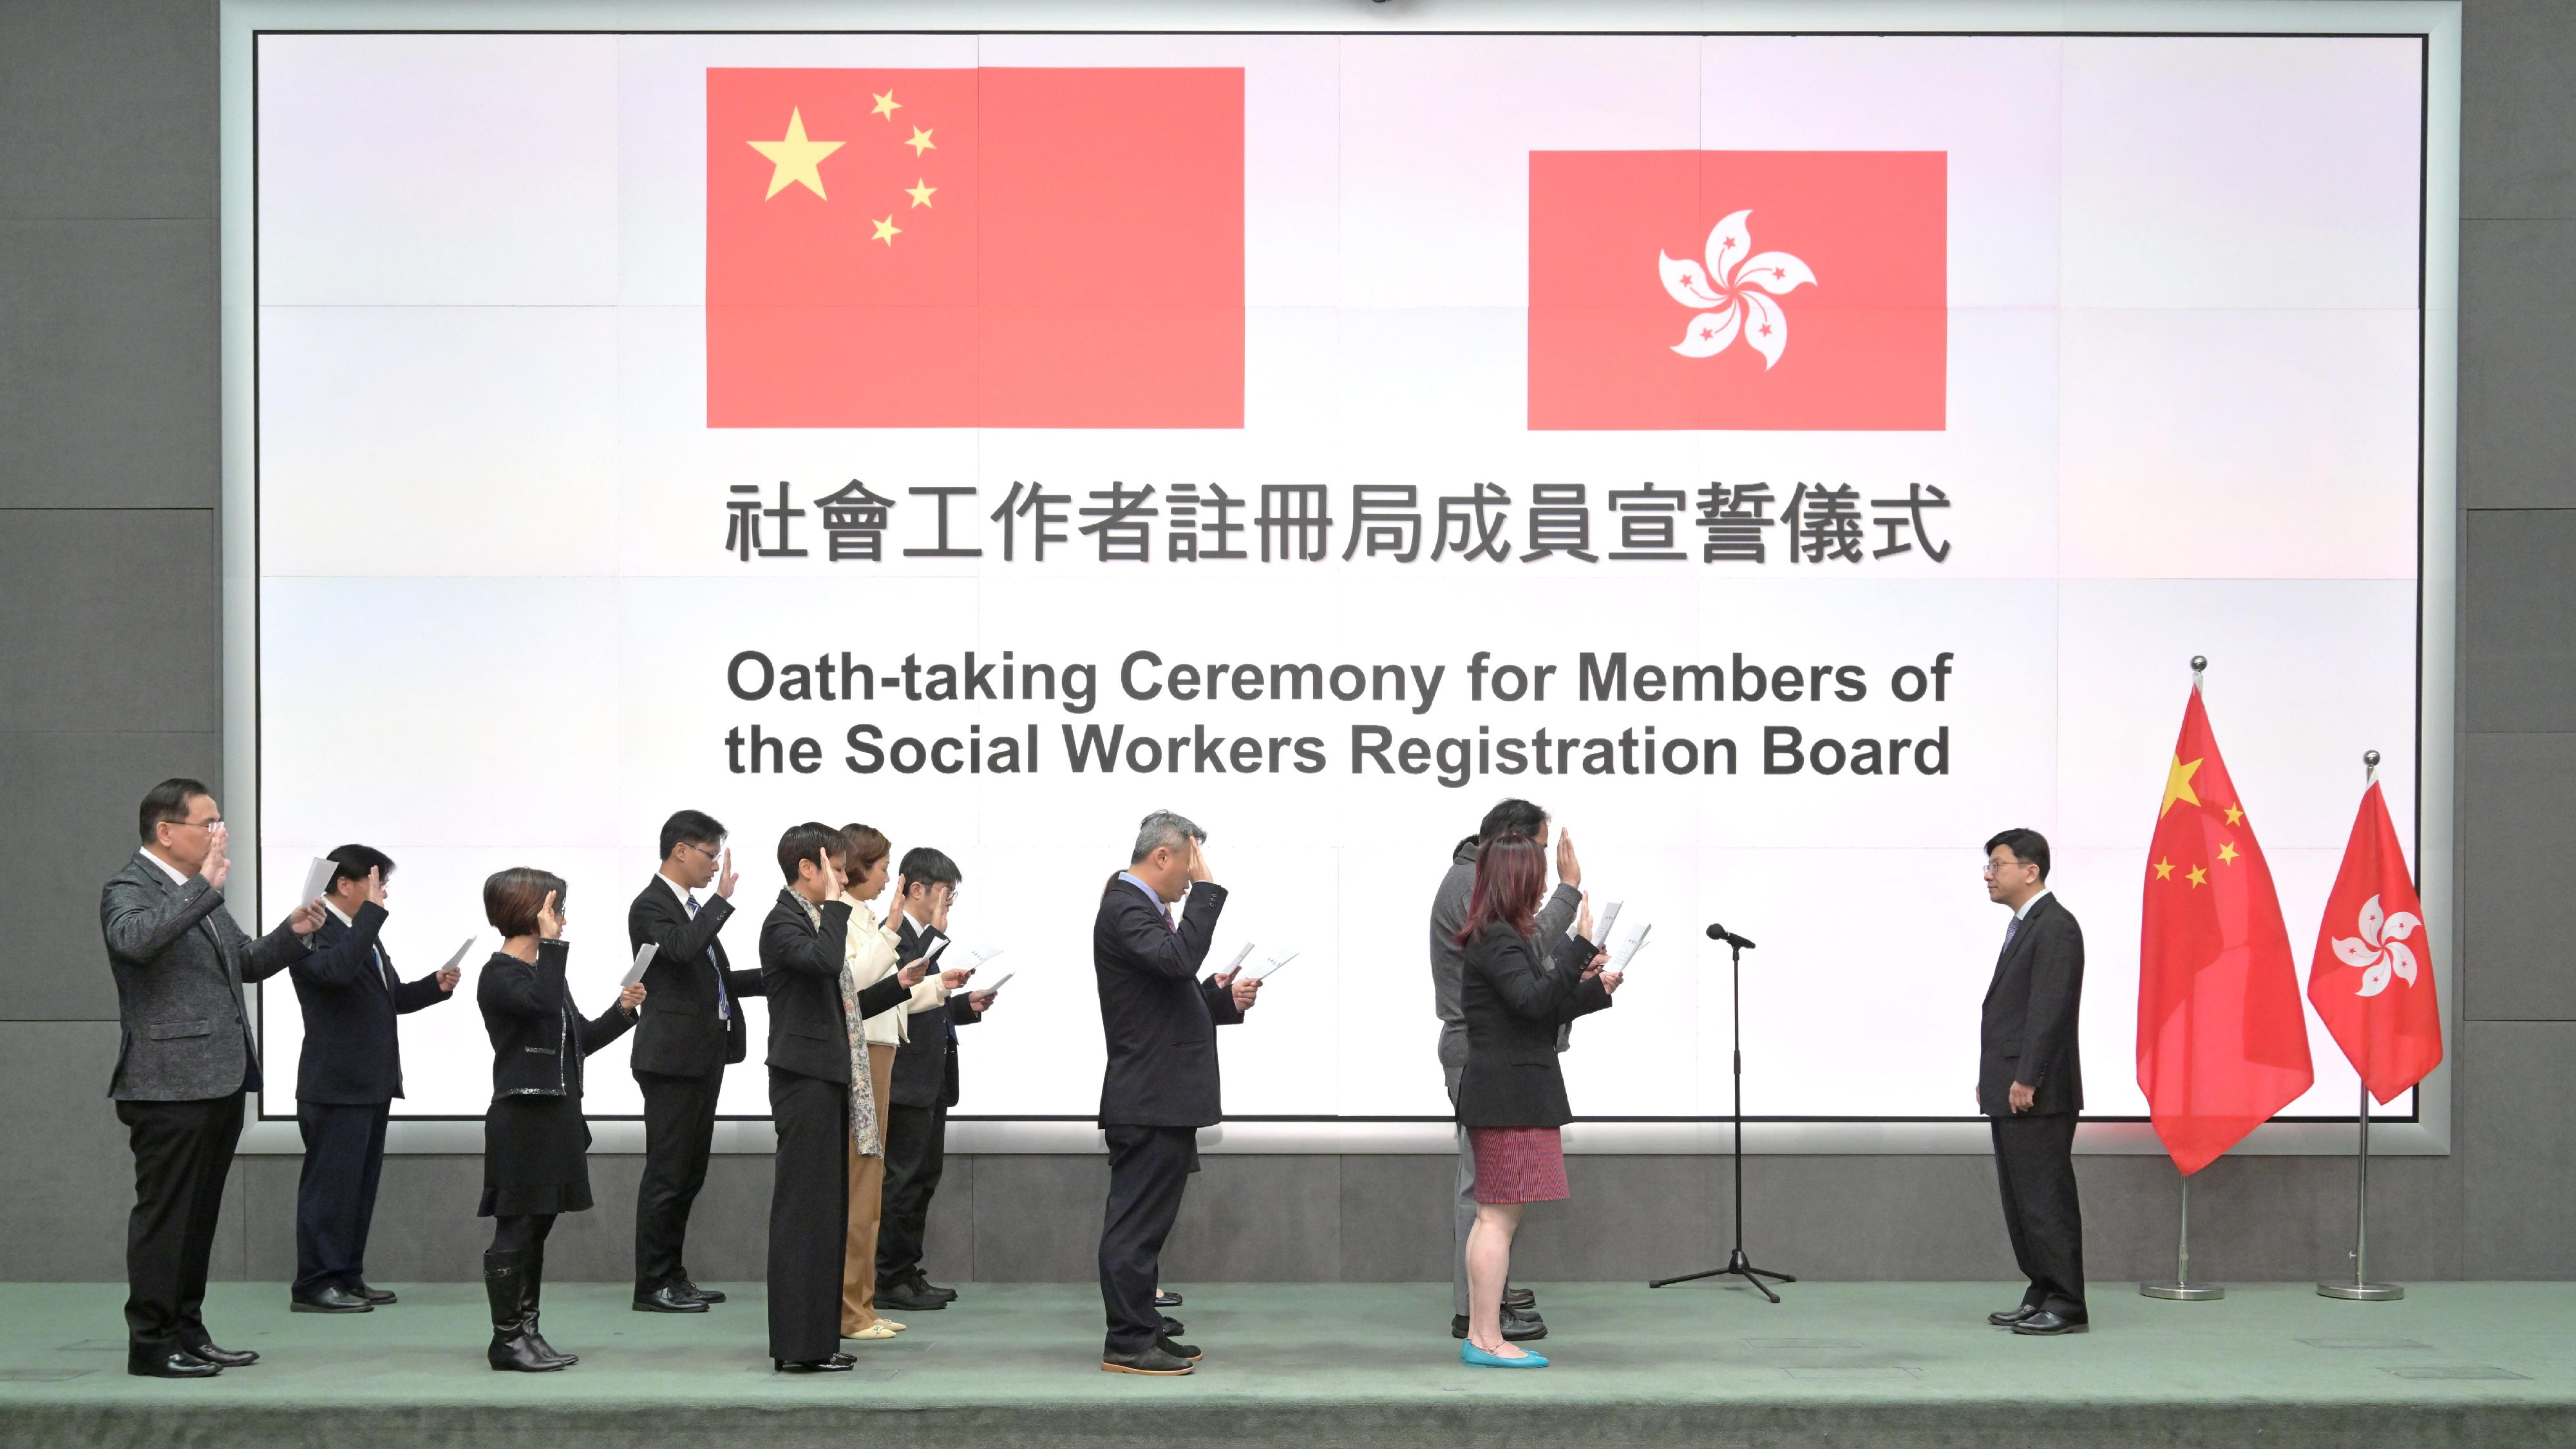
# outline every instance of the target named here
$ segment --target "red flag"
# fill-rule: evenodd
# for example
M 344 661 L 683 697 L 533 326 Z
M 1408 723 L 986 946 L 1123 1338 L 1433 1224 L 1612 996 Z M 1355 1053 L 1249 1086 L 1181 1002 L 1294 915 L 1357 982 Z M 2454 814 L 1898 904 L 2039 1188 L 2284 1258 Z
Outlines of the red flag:
M 1528 425 L 1531 429 L 1941 430 L 1946 420 L 1946 152 L 1546 152 L 1530 154 Z
M 707 410 L 709 427 L 1069 427 L 1240 428 L 1243 414 L 1244 275 L 1243 76 L 1239 68 L 711 69 L 707 73 Z
M 2308 995 L 2317 1012 L 2376 1100 L 2385 1105 L 2422 1079 L 2443 1059 L 2442 1027 L 2427 933 L 2399 840 L 2379 786 L 2374 781 L 2365 792 L 2322 923 L 2310 971 Z
M 2314 1080 L 2293 958 L 2273 879 L 2219 751 L 2196 684 L 2190 696 L 2166 782 L 2144 884 L 2137 1035 L 2137 1070 L 2157 1134 L 2182 1173 L 2195 1173 L 2305 1091 Z

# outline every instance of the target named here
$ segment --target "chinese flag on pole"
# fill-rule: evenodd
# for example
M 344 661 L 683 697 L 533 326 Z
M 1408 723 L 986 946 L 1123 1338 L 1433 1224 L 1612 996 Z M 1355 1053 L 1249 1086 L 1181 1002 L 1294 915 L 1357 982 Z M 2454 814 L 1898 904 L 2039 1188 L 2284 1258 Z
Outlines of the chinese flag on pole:
M 1945 152 L 1541 151 L 1529 155 L 1528 427 L 1533 430 L 1942 430 L 1946 424 L 1947 302 L 1947 156 Z
M 747 69 L 707 71 L 706 318 L 708 427 L 1240 428 L 1243 414 L 1244 280 L 1243 71 L 1233 68 Z
M 2181 1173 L 2195 1173 L 2305 1091 L 2314 1081 L 2293 957 L 2273 879 L 2222 759 L 2195 682 L 2168 772 L 2144 881 L 2137 1032 L 2137 1072 L 2157 1133 Z
M 2428 1074 L 2443 1058 L 2441 1019 L 2421 906 L 2380 788 L 2374 781 L 2365 792 L 2322 923 L 2309 976 L 2308 998 L 2376 1101 L 2389 1103 Z

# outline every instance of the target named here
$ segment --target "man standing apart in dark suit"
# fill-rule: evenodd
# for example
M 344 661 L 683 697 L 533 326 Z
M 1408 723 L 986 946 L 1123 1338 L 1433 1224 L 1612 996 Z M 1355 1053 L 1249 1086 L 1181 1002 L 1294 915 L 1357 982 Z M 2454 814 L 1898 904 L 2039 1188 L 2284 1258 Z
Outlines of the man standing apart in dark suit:
M 462 972 L 451 967 L 407 983 L 400 980 L 380 939 L 394 863 L 386 854 L 358 843 L 332 850 L 333 873 L 322 902 L 327 917 L 314 936 L 314 950 L 289 968 L 304 1024 L 297 1081 L 297 1120 L 305 1151 L 299 1178 L 296 1225 L 297 1275 L 289 1291 L 292 1312 L 364 1312 L 397 1298 L 364 1282 L 363 1261 L 380 1177 L 391 1099 L 403 1096 L 397 1017 L 448 1000 Z
M 1160 1250 L 1178 1214 L 1188 1175 L 1197 1169 L 1196 1129 L 1221 1121 L 1219 1065 L 1213 1027 L 1238 1022 L 1256 1000 L 1261 981 L 1236 973 L 1197 979 L 1227 893 L 1210 878 L 1201 827 L 1171 812 L 1155 812 L 1142 820 L 1129 867 L 1109 879 L 1096 916 L 1093 949 L 1107 1055 L 1099 1115 L 1109 1151 L 1110 1183 L 1099 1250 L 1100 1278 L 1107 1320 L 1103 1371 L 1170 1376 L 1190 1373 L 1199 1350 L 1168 1338 L 1156 1300 Z M 1187 897 L 1196 903 L 1177 921 L 1170 908 Z
M 747 1056 L 747 1036 L 739 998 L 765 994 L 758 969 L 733 970 L 718 935 L 734 909 L 731 898 L 737 883 L 722 825 L 701 811 L 682 810 L 669 817 L 660 830 L 661 867 L 629 908 L 629 951 L 654 943 L 658 949 L 643 978 L 648 993 L 632 1046 L 631 1067 L 644 1099 L 645 1155 L 636 1211 L 634 1310 L 670 1313 L 703 1312 L 726 1295 L 696 1286 L 685 1264 L 684 1243 L 690 1212 L 706 1178 L 723 1071 Z
M 206 785 L 176 777 L 153 787 L 139 809 L 141 849 L 102 890 L 102 930 L 119 997 L 121 1040 L 109 1090 L 135 1159 L 136 1199 L 127 1230 L 129 1374 L 196 1379 L 255 1362 L 258 1355 L 213 1345 L 201 1315 L 212 1242 L 242 1120 L 244 1093 L 260 1083 L 240 987 L 285 969 L 304 954 L 325 915 L 318 902 L 306 902 L 266 937 L 253 941 L 223 906 L 230 861 L 222 816 Z
M 2013 912 L 1982 1009 L 1977 1097 L 1981 1113 L 1989 1117 L 2008 1236 L 2028 1286 L 2019 1307 L 1990 1315 L 1989 1322 L 2025 1335 L 2054 1335 L 2087 1331 L 2080 1212 L 2071 1152 L 2082 1098 L 2078 1035 L 2084 956 L 2080 925 L 2047 887 L 2049 843 L 2036 831 L 2015 828 L 1988 841 L 1984 877 L 1988 898 Z
M 937 1311 L 957 1297 L 955 1290 L 929 1283 L 921 1265 L 929 1207 L 944 1172 L 944 1136 L 948 1110 L 958 1102 L 960 1089 L 956 1027 L 978 1023 L 996 995 L 993 991 L 961 991 L 973 967 L 941 972 L 938 1004 L 912 1007 L 894 1061 L 889 1105 L 880 1108 L 885 1125 L 885 1171 L 876 1263 L 878 1305 L 913 1311 Z M 900 865 L 898 960 L 917 960 L 936 942 L 948 938 L 948 917 L 963 880 L 954 859 L 936 848 L 917 847 L 907 851 Z

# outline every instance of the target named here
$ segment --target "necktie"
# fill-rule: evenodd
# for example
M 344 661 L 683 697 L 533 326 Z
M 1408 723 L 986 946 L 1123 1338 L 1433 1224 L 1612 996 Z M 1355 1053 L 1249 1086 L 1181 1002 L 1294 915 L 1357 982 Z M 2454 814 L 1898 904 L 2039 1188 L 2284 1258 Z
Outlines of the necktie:
M 380 946 L 371 946 L 371 951 L 379 968 L 379 972 L 389 993 L 393 992 L 399 984 L 386 959 Z
M 2008 923 L 2005 935 L 2003 950 L 2008 952 L 2018 932 L 2019 927 L 2022 923 L 2021 917 L 2016 915 Z
M 724 974 L 711 945 L 708 949 L 707 956 L 715 971 L 718 1016 L 720 1021 L 729 1021 L 729 998 L 725 987 Z M 689 916 L 693 921 L 699 911 L 699 903 L 693 892 L 684 897 Z
M 1169 905 L 1158 902 L 1163 922 L 1171 933 L 1177 933 L 1177 923 L 1171 912 Z

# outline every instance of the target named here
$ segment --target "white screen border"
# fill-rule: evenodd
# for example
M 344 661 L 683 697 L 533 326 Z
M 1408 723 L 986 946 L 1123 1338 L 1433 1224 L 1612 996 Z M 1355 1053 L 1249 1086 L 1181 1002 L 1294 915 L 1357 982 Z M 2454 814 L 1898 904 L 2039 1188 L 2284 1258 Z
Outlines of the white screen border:
M 258 841 L 259 758 L 254 53 L 261 32 L 848 30 L 962 32 L 1081 30 L 1402 33 L 1429 32 L 2352 35 L 2420 37 L 2425 44 L 2420 472 L 2418 879 L 2423 908 L 2444 936 L 2434 964 L 2449 1041 L 2457 1043 L 2462 924 L 2456 767 L 2460 544 L 2456 477 L 2461 6 L 2454 0 L 1585 0 L 1420 0 L 1401 9 L 1349 0 L 1235 0 L 1222 27 L 1209 27 L 1204 0 L 1093 0 L 1077 8 L 1028 0 L 771 0 L 734 4 L 694 0 L 222 0 L 219 27 L 224 777 L 229 816 L 243 838 Z M 1743 1149 L 1752 1154 L 1969 1155 L 1992 1150 L 1979 1122 L 1748 1122 Z M 1203 1131 L 1203 1150 L 1242 1153 L 1449 1153 L 1454 1139 L 1446 1122 L 1240 1122 Z M 1723 1155 L 1733 1147 L 1725 1123 L 1580 1122 L 1566 1129 L 1570 1152 Z M 979 1120 L 954 1123 L 949 1147 L 962 1152 L 1088 1153 L 1103 1150 L 1089 1122 Z M 2374 1153 L 2447 1156 L 2453 1131 L 2449 1062 L 2418 1087 L 2416 1120 L 2374 1123 Z M 2259 1155 L 2339 1155 L 2353 1150 L 2353 1130 L 2343 1122 L 2269 1122 L 2234 1150 Z M 479 1121 L 396 1119 L 388 1129 L 389 1152 L 455 1154 L 482 1150 Z M 2078 1151 L 2143 1156 L 2163 1150 L 2145 1122 L 2086 1122 Z M 280 1155 L 303 1150 L 293 1123 L 254 1111 L 239 1150 Z M 716 1150 L 764 1154 L 775 1144 L 766 1120 L 720 1122 Z M 594 1151 L 640 1153 L 643 1124 L 635 1119 L 594 1119 Z M 259 900 L 257 849 L 236 866 L 239 900 Z

